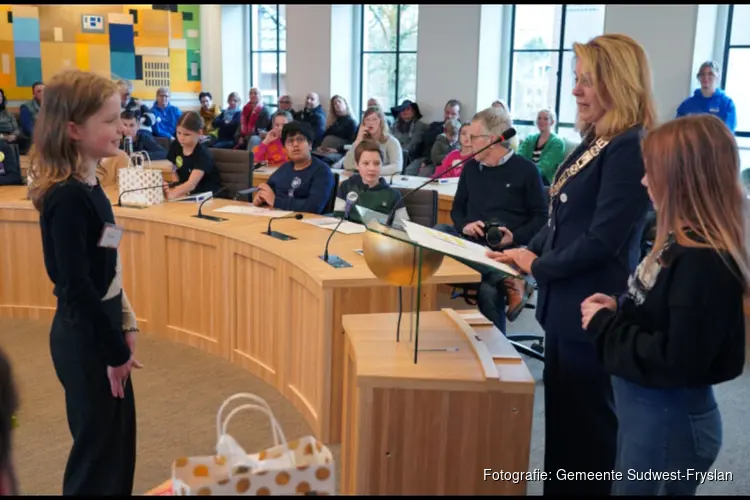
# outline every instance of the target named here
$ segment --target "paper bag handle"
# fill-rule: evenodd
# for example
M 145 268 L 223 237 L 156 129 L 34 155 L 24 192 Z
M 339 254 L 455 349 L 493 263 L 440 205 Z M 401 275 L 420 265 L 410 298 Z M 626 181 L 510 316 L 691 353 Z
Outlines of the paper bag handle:
M 280 425 L 271 411 L 267 408 L 252 404 L 244 404 L 232 410 L 227 416 L 223 423 L 219 438 L 227 433 L 227 428 L 232 417 L 241 411 L 251 409 L 260 411 L 268 416 L 273 430 L 274 438 L 274 446 L 282 444 L 287 448 L 287 440 Z
M 151 168 L 151 162 L 149 153 L 146 151 L 138 151 L 129 156 L 129 161 L 128 168 L 139 168 L 143 169 L 148 161 L 148 168 Z
M 250 393 L 237 393 L 228 397 L 221 405 L 217 413 L 216 425 L 217 431 L 217 435 L 221 436 L 222 420 L 222 415 L 225 409 L 232 401 L 240 399 L 248 399 L 260 405 L 265 408 L 270 412 L 271 411 L 270 407 L 266 401 L 258 396 Z
M 288 443 L 281 427 L 272 412 L 268 408 L 253 404 L 244 404 L 232 410 L 224 421 L 221 431 L 217 441 L 217 453 L 226 455 L 232 463 L 232 458 L 238 458 L 242 464 L 248 465 L 252 468 L 257 468 L 261 464 L 256 460 L 250 458 L 245 451 L 231 436 L 227 434 L 227 428 L 232 417 L 241 411 L 251 409 L 260 411 L 268 416 L 273 429 L 275 446 L 279 446 L 280 442 L 288 453 Z M 293 452 L 289 457 L 293 466 L 297 465 Z

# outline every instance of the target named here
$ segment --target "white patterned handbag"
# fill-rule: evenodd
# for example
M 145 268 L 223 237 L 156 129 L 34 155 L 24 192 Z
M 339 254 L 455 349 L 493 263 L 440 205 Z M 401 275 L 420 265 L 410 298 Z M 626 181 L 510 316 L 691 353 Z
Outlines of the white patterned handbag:
M 137 152 L 130 155 L 128 167 L 119 169 L 118 174 L 119 195 L 123 204 L 131 205 L 148 206 L 159 204 L 165 201 L 163 186 L 164 178 L 161 170 L 150 168 L 150 159 L 147 152 Z

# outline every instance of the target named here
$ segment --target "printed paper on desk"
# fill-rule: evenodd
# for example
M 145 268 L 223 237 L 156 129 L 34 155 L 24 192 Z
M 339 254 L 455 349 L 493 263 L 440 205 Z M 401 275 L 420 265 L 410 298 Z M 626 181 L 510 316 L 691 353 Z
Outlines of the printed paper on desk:
M 333 217 L 320 217 L 322 218 L 310 219 L 306 219 L 302 222 L 319 227 L 326 226 L 332 224 L 337 224 L 340 219 Z
M 473 312 L 469 313 L 465 313 L 460 315 L 464 320 L 468 324 L 472 326 L 483 326 L 485 325 L 490 326 L 494 324 L 483 315 L 479 312 Z
M 346 208 L 346 201 L 340 197 L 336 197 L 333 211 L 336 212 L 344 212 Z
M 232 213 L 237 214 L 268 217 L 281 217 L 292 213 L 293 212 L 273 209 L 262 207 L 239 205 L 230 205 L 214 210 L 214 212 Z
M 403 221 L 403 224 L 410 239 L 420 245 L 448 255 L 476 263 L 483 264 L 496 269 L 506 275 L 514 277 L 520 277 L 519 273 L 507 265 L 493 260 L 486 256 L 488 248 L 461 238 L 437 231 L 420 225 L 410 221 Z

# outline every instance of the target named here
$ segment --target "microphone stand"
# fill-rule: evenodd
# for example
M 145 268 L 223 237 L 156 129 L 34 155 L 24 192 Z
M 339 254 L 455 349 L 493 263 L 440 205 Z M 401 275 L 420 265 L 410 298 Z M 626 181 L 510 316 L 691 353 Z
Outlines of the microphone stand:
M 449 168 L 437 176 L 429 178 L 423 183 L 407 193 L 396 203 L 388 216 L 385 225 L 388 227 L 393 227 L 396 212 L 404 203 L 406 198 L 438 179 L 455 169 L 462 166 L 476 157 L 480 153 L 495 145 L 510 139 L 516 135 L 516 131 L 514 128 L 510 128 L 502 135 L 483 148 L 475 152 L 464 160 Z
M 212 196 L 202 201 L 199 205 L 198 214 L 191 216 L 196 218 L 210 220 L 214 222 L 221 222 L 226 221 L 229 219 L 220 217 L 202 214 L 202 208 L 204 204 L 214 198 L 214 197 L 227 189 L 226 187 L 220 189 L 214 193 L 212 193 Z
M 343 259 L 335 255 L 329 255 L 329 245 L 332 238 L 346 218 L 348 217 L 348 213 L 341 218 L 329 236 L 326 242 L 324 254 L 318 257 L 334 268 L 348 268 L 353 266 Z
M 274 238 L 283 241 L 295 240 L 296 238 L 287 234 L 271 230 L 271 225 L 274 220 L 283 219 L 287 219 L 292 218 L 296 220 L 300 220 L 303 218 L 303 214 L 297 213 L 293 215 L 287 215 L 279 217 L 274 217 L 269 220 L 267 231 L 261 233 Z
M 124 195 L 129 193 L 136 192 L 144 191 L 152 189 L 162 189 L 164 185 L 159 185 L 157 186 L 142 187 L 140 188 L 127 190 L 122 192 L 119 196 L 117 202 L 117 207 L 122 207 L 122 199 Z M 132 208 L 141 209 L 148 208 L 148 206 L 137 205 L 133 205 L 126 208 Z M 170 183 L 170 187 L 171 185 L 174 183 Z

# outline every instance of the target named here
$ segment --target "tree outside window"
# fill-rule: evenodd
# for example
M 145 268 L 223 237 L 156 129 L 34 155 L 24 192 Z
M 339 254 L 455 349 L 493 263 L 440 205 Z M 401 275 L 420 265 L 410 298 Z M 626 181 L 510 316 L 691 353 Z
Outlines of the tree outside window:
M 741 162 L 743 169 L 750 168 L 750 96 L 745 87 L 750 79 L 750 19 L 750 5 L 729 4 L 728 21 L 721 86 L 729 97 L 734 101 L 737 115 L 737 125 L 735 134 L 740 151 Z
M 277 105 L 279 96 L 286 94 L 286 26 L 285 5 L 271 4 L 250 5 L 251 15 L 251 86 L 256 87 L 261 91 L 265 104 Z M 242 98 L 247 100 L 247 94 Z

